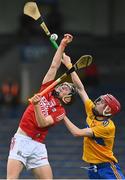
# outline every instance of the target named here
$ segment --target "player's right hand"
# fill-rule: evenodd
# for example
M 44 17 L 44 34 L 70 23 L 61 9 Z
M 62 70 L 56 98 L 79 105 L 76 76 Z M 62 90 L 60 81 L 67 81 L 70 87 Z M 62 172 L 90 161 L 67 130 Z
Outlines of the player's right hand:
M 70 34 L 64 34 L 64 38 L 62 39 L 61 44 L 61 46 L 62 44 L 65 48 L 69 42 L 70 43 L 73 39 L 73 36 Z
M 39 94 L 36 94 L 29 100 L 33 103 L 31 104 L 37 105 L 39 103 L 40 99 L 40 95 Z

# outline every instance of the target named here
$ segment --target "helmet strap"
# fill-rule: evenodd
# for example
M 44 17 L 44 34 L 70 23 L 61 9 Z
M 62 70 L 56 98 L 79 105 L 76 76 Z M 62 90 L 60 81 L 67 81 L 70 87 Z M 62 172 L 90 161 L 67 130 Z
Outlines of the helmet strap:
M 66 95 L 62 97 L 62 101 L 66 104 L 67 104 L 72 101 L 71 100 L 72 95 Z
M 108 104 L 103 111 L 103 116 L 111 116 L 113 114 L 106 112 L 109 111 L 109 109 L 108 111 L 109 107 Z

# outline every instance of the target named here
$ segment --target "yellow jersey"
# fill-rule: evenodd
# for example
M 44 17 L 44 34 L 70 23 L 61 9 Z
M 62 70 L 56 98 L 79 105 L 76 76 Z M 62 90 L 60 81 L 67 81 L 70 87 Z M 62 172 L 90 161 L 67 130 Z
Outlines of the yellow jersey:
M 95 106 L 93 102 L 89 99 L 85 101 L 85 108 L 87 116 L 86 123 L 87 123 L 87 127 L 91 128 L 94 134 L 94 136 L 92 137 L 84 137 L 83 144 L 83 155 L 82 159 L 87 162 L 90 163 L 97 163 L 110 162 L 112 161 L 117 162 L 117 159 L 114 157 L 113 152 L 113 147 L 115 135 L 115 126 L 112 120 L 110 119 L 108 119 L 101 121 L 96 120 L 96 119 L 93 113 L 92 108 Z

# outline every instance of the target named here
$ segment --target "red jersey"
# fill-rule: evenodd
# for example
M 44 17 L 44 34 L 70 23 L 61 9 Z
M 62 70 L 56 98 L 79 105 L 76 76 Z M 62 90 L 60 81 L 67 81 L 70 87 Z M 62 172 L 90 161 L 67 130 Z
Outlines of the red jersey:
M 48 133 L 48 129 L 53 126 L 60 122 L 60 121 L 65 115 L 65 110 L 62 106 L 59 100 L 52 95 L 53 88 L 48 92 L 41 96 L 40 105 L 41 109 L 41 113 L 46 117 L 49 115 L 51 115 L 54 121 L 54 124 L 48 127 L 43 127 L 45 128 L 38 127 L 38 123 L 37 123 L 34 110 L 34 106 L 31 104 L 27 107 L 21 119 L 19 126 L 28 136 L 35 140 L 39 142 L 43 142 L 45 138 Z M 40 89 L 40 92 L 52 83 L 54 81 L 50 81 L 42 85 Z

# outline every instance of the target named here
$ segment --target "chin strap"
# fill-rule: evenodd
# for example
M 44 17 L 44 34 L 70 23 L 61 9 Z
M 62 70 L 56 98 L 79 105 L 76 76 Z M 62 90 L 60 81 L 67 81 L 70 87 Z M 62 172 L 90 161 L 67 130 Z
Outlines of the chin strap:
M 109 106 L 107 105 L 103 111 L 103 116 L 107 116 L 105 117 L 110 116 L 113 114 L 106 112 L 108 110 Z
M 69 104 L 67 103 L 71 102 L 72 95 L 71 94 L 63 96 L 61 100 L 66 104 Z M 59 92 L 56 92 L 55 89 L 52 93 L 53 96 L 57 98 L 59 98 Z
M 66 95 L 62 97 L 62 101 L 66 104 L 69 104 L 67 103 L 71 102 L 72 95 Z
M 98 111 L 97 111 L 93 108 L 92 110 L 94 115 L 95 115 L 96 120 L 98 120 L 98 118 L 96 117 L 103 118 L 108 117 L 112 115 L 111 113 L 106 113 L 106 112 L 108 108 L 108 107 L 107 105 L 103 111 L 102 115 L 99 114 Z

